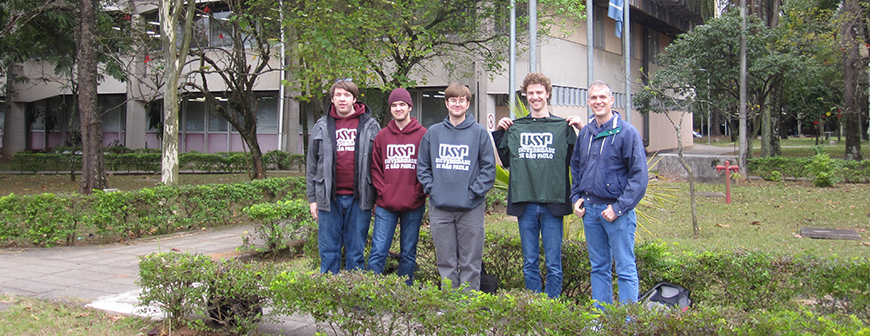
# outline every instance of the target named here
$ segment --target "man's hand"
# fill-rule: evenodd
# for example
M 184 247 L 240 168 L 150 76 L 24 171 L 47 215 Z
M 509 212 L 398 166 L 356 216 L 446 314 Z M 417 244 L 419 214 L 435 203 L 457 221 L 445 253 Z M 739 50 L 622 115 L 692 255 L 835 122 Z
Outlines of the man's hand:
M 504 117 L 498 122 L 497 129 L 505 130 L 509 128 L 513 123 L 513 122 L 510 118 Z
M 578 217 L 582 218 L 585 214 L 586 209 L 583 206 L 583 198 L 580 198 L 574 205 L 574 212 Z
M 578 116 L 570 116 L 565 120 L 569 123 L 568 124 L 574 127 L 579 130 L 583 128 L 584 124 L 583 123 L 583 118 Z
M 309 204 L 310 208 L 310 213 L 314 220 L 318 220 L 318 210 L 317 203 L 315 202 L 313 202 Z
M 612 208 L 612 205 L 608 205 L 608 207 L 601 213 L 602 217 L 603 218 L 609 222 L 613 222 L 617 217 L 615 213 Z

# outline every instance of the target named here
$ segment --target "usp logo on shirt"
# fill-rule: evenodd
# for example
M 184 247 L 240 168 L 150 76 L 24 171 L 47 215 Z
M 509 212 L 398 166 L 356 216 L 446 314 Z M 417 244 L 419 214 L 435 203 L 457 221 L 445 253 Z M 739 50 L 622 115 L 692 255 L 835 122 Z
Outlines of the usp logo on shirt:
M 525 132 L 520 134 L 520 146 L 518 149 L 518 157 L 521 159 L 552 159 L 556 149 L 551 147 L 553 143 L 553 134 L 549 132 Z
M 348 128 L 336 129 L 336 146 L 338 152 L 354 151 L 355 147 L 355 141 L 357 130 Z
M 411 157 L 416 154 L 416 146 L 413 144 L 387 144 L 387 154 L 384 160 L 384 169 L 416 169 L 416 165 L 417 159 Z
M 467 171 L 470 169 L 471 161 L 466 159 L 469 155 L 469 146 L 464 144 L 460 145 L 446 144 L 439 144 L 439 155 L 435 160 L 435 168 L 438 169 Z

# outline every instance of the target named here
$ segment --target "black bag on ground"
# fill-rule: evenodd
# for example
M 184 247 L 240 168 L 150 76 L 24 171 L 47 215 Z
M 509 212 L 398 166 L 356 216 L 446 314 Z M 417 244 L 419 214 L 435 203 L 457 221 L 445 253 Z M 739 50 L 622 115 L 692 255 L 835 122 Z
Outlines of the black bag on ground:
M 480 291 L 490 294 L 496 294 L 498 287 L 498 279 L 491 275 L 486 273 L 485 269 L 482 262 L 481 268 L 480 287 Z
M 645 306 L 649 308 L 653 308 L 670 307 L 679 309 L 681 311 L 685 311 L 691 306 L 692 302 L 689 291 L 681 286 L 666 282 L 660 282 L 654 286 L 641 297 L 640 302 Z

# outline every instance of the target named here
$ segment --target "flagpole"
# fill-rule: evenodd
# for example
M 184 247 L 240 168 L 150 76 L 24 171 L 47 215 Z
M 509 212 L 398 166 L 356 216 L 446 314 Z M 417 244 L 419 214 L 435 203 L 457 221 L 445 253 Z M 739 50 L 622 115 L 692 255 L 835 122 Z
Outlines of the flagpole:
M 509 50 L 510 54 L 509 61 L 509 87 L 508 91 L 509 99 L 509 104 L 508 108 L 509 112 L 509 116 L 511 120 L 515 119 L 515 115 L 513 109 L 516 103 L 516 24 L 516 4 L 515 0 L 510 0 L 510 41 Z
M 631 122 L 632 101 L 631 86 L 631 51 L 630 16 L 630 0 L 624 0 L 623 5 L 623 49 L 625 68 L 625 117 L 627 122 Z
M 588 87 L 594 80 L 593 72 L 594 70 L 594 36 L 593 32 L 594 26 L 594 13 L 593 9 L 594 5 L 594 0 L 586 0 L 586 19 L 587 41 L 587 99 L 588 97 Z M 587 106 L 587 118 L 591 118 L 592 116 L 591 108 Z

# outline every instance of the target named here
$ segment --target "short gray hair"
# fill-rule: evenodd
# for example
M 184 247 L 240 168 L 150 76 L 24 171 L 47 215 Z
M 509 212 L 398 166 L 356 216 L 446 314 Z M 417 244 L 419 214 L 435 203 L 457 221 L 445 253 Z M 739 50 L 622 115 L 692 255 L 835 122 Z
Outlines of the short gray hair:
M 590 92 L 595 88 L 604 88 L 607 90 L 608 94 L 609 97 L 613 97 L 613 91 L 611 87 L 606 83 L 604 81 L 596 80 L 589 84 L 588 91 Z

